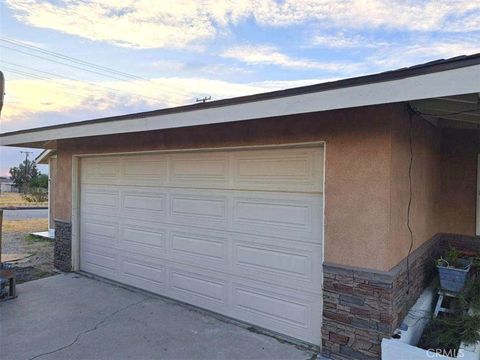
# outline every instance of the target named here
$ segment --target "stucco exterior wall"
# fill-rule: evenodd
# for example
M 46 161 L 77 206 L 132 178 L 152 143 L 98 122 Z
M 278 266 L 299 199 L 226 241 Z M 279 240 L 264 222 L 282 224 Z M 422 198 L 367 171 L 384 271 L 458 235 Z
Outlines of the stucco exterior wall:
M 409 194 L 408 170 L 410 159 L 410 120 L 406 104 L 391 104 L 319 113 L 188 128 L 183 128 L 132 134 L 96 137 L 58 141 L 58 164 L 55 219 L 71 221 L 72 155 L 78 155 L 140 151 L 280 144 L 325 141 L 325 262 L 330 263 L 386 271 L 391 269 L 407 256 L 410 240 L 407 224 L 407 210 Z M 411 226 L 414 238 L 413 250 L 440 232 L 472 234 L 475 230 L 476 148 L 464 149 L 465 135 L 461 130 L 443 132 L 419 117 L 413 117 L 413 149 Z
M 58 175 L 56 213 L 56 219 L 71 221 L 71 155 L 102 153 L 207 147 L 222 147 L 267 144 L 277 144 L 322 141 L 326 141 L 325 204 L 325 261 L 369 268 L 385 269 L 390 266 L 387 262 L 385 238 L 388 234 L 390 196 L 389 191 L 390 163 L 390 122 L 393 117 L 402 116 L 403 105 L 388 105 L 297 116 L 249 121 L 192 128 L 184 128 L 144 133 L 58 141 Z
M 441 232 L 446 233 L 469 235 L 475 235 L 476 227 L 477 159 L 480 148 L 480 133 L 471 130 L 459 129 L 444 129 L 442 133 L 442 166 L 441 171 L 442 181 L 440 205 L 441 209 L 440 213 Z
M 55 227 L 54 218 L 55 220 L 55 207 L 56 203 L 55 199 L 56 191 L 55 192 L 56 186 L 57 163 L 57 158 L 50 158 L 49 161 L 49 182 L 50 180 L 49 189 L 49 229 L 54 229 Z
M 436 127 L 417 116 L 412 116 L 412 148 L 413 152 L 412 173 L 412 198 L 410 222 L 414 240 L 412 252 L 438 233 L 469 235 L 475 235 L 476 227 L 477 157 L 480 150 L 480 134 L 470 129 L 443 129 Z M 389 264 L 396 264 L 406 257 L 410 244 L 410 235 L 407 225 L 407 211 L 409 195 L 409 184 L 408 169 L 410 161 L 410 147 L 409 143 L 410 119 L 407 115 L 399 121 L 392 122 L 391 197 L 391 215 L 389 243 Z
M 415 115 L 411 115 L 406 109 L 405 115 L 397 121 L 393 121 L 391 125 L 391 139 L 392 143 L 391 158 L 391 197 L 390 201 L 391 207 L 390 227 L 388 239 L 389 257 L 388 263 L 393 267 L 408 255 L 413 235 L 412 252 L 439 232 L 439 208 L 441 196 L 441 129 Z M 412 192 L 411 197 L 410 215 L 408 218 L 408 205 L 410 197 L 410 179 Z M 410 217 L 411 236 L 407 223 Z M 410 163 L 411 170 L 409 175 Z

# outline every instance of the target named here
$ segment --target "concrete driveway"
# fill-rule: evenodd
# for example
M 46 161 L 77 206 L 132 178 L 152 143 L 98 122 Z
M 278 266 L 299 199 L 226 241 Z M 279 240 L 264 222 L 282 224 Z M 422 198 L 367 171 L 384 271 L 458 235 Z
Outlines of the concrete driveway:
M 76 274 L 62 274 L 51 277 L 18 285 L 18 298 L 0 304 L 0 351 L 2 360 L 41 359 L 116 359 L 269 359 L 316 359 L 315 354 L 269 336 L 263 335 L 182 305 L 143 292 L 131 290 Z

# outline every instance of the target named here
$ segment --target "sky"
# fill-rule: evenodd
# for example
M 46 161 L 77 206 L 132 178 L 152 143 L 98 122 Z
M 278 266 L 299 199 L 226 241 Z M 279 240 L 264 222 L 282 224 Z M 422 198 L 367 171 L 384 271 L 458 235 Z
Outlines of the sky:
M 194 103 L 197 98 L 209 96 L 214 100 L 322 82 L 391 70 L 439 59 L 480 52 L 480 2 L 459 0 L 446 1 L 358 0 L 331 1 L 325 0 L 171 0 L 1 0 L 0 5 L 0 69 L 6 77 L 5 101 L 0 120 L 0 132 L 4 132 Z M 7 176 L 10 167 L 18 165 L 24 157 L 19 148 L 0 147 L 0 176 Z M 32 156 L 38 155 L 39 149 L 34 149 Z

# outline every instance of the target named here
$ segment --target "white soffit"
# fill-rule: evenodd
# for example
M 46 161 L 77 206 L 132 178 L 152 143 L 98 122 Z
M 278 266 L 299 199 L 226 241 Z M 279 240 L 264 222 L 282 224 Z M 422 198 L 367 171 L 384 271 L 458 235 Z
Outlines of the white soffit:
M 48 164 L 48 161 L 50 157 L 55 156 L 57 150 L 47 149 L 40 153 L 35 160 L 36 163 L 39 164 Z
M 480 93 L 474 93 L 462 95 L 436 98 L 411 101 L 410 104 L 414 110 L 427 120 L 438 122 L 442 127 L 442 121 L 447 120 L 457 122 L 480 125 Z
M 480 92 L 480 64 L 470 66 L 413 76 L 399 79 L 302 94 L 214 107 L 196 109 L 194 105 L 191 110 L 154 115 L 135 118 L 100 121 L 85 122 L 75 125 L 45 129 L 39 128 L 31 131 L 0 135 L 0 145 L 13 145 L 47 141 L 51 140 L 146 131 L 200 125 L 221 123 L 331 110 L 363 106 L 374 105 L 460 95 Z

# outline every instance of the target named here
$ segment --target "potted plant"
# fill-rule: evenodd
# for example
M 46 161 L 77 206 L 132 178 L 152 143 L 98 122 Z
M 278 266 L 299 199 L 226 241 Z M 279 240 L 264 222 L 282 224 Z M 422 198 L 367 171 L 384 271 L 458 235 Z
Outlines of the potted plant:
M 401 326 L 395 330 L 391 338 L 382 338 L 382 360 L 396 360 L 400 359 L 417 360 L 440 359 L 459 359 L 480 360 L 480 254 L 470 253 L 461 253 L 451 247 L 438 262 L 438 266 L 450 269 L 461 269 L 463 275 L 468 274 L 466 270 L 472 268 L 468 281 L 456 283 L 456 288 L 463 287 L 460 291 L 448 297 L 446 304 L 449 310 L 441 312 L 435 317 L 432 305 L 435 301 L 438 287 L 436 281 L 424 290 L 403 321 Z
M 472 261 L 468 259 L 460 258 L 460 252 L 455 248 L 451 246 L 447 252 L 446 252 L 444 258 L 443 256 L 438 259 L 436 263 L 439 274 L 441 289 L 457 293 L 463 289 L 471 267 Z

